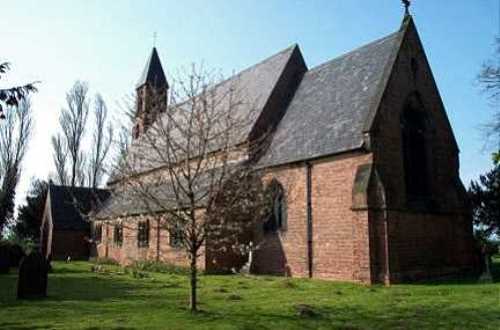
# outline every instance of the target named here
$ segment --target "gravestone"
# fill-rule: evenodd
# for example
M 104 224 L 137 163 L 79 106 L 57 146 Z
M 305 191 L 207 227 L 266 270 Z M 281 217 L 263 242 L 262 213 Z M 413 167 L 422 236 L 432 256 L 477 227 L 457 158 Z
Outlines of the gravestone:
M 483 272 L 480 277 L 478 281 L 483 282 L 489 283 L 493 282 L 493 279 L 491 271 L 491 256 L 496 252 L 496 248 L 493 246 L 487 245 L 483 245 L 481 249 L 481 254 L 484 259 Z
M 240 270 L 240 273 L 243 274 L 250 274 L 252 268 L 253 260 L 253 253 L 255 249 L 253 245 L 253 242 L 249 242 L 249 243 L 246 247 L 245 245 L 244 251 L 248 256 L 247 262 L 245 264 Z
M 7 245 L 0 244 L 0 274 L 5 274 L 9 272 L 10 264 L 10 256 L 9 249 Z
M 19 299 L 42 298 L 47 296 L 47 288 L 48 268 L 47 261 L 40 252 L 32 252 L 22 260 L 19 268 L 18 283 L 17 298 Z

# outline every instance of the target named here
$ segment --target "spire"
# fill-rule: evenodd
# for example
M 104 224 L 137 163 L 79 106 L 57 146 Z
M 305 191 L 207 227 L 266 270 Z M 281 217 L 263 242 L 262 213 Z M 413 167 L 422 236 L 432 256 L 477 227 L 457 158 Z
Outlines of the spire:
M 153 47 L 152 51 L 146 63 L 146 65 L 140 78 L 135 88 L 139 88 L 146 84 L 150 84 L 152 86 L 156 88 L 168 88 L 168 83 L 165 76 L 161 63 L 160 59 L 157 52 L 156 47 Z
M 410 15 L 409 6 L 410 8 L 411 4 L 410 0 L 402 0 L 402 2 L 405 8 L 405 17 Z

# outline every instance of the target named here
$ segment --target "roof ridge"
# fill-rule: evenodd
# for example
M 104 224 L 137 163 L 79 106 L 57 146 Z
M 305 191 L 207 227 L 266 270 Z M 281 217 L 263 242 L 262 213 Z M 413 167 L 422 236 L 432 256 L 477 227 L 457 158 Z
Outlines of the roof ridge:
M 260 61 L 252 65 L 247 67 L 244 69 L 232 74 L 232 75 L 212 86 L 211 87 L 211 88 L 215 88 L 229 81 L 258 66 L 262 65 L 267 62 L 274 58 L 298 47 L 298 43 L 293 43 L 292 45 L 272 55 L 267 57 Z
M 108 189 L 102 188 L 85 187 L 79 186 L 71 186 L 67 185 L 55 184 L 51 183 L 53 184 L 49 184 L 49 188 L 59 188 L 71 190 L 71 189 L 78 190 L 86 190 L 103 191 L 108 191 Z
M 322 68 L 331 64 L 334 62 L 342 60 L 346 57 L 347 57 L 357 52 L 364 50 L 364 49 L 379 43 L 384 42 L 392 38 L 394 38 L 398 36 L 401 32 L 402 31 L 397 31 L 390 34 L 368 43 L 358 47 L 353 50 L 351 50 L 327 61 L 317 65 L 317 66 L 313 67 L 309 70 L 306 72 L 317 71 L 322 69 Z

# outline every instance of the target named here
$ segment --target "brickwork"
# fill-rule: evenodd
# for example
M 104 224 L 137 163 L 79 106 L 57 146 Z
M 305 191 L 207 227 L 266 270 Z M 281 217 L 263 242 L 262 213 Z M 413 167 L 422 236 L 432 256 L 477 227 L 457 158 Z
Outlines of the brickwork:
M 52 234 L 52 247 L 51 251 L 53 260 L 65 259 L 69 256 L 73 259 L 88 259 L 89 255 L 89 234 L 87 231 L 65 230 L 54 230 Z
M 377 110 L 365 133 L 365 145 L 358 150 L 299 163 L 283 165 L 266 169 L 265 185 L 275 178 L 283 186 L 286 205 L 286 228 L 277 232 L 265 231 L 261 223 L 250 235 L 258 246 L 254 256 L 253 272 L 320 278 L 367 283 L 382 282 L 388 283 L 447 274 L 473 268 L 472 223 L 464 187 L 459 177 L 458 147 L 428 63 L 412 22 L 410 22 Z M 410 201 L 406 188 L 401 115 L 411 94 L 419 94 L 426 117 L 425 144 L 427 146 L 425 167 L 428 171 L 429 190 L 424 204 L 418 205 Z M 154 217 L 150 219 L 149 247 L 137 247 L 137 217 L 125 220 L 123 246 L 113 244 L 113 226 L 111 221 L 104 225 L 102 242 L 97 246 L 97 255 L 115 259 L 124 264 L 143 259 L 186 265 L 188 260 L 183 252 L 169 246 L 168 233 Z M 243 259 L 232 254 L 210 254 L 200 257 L 200 266 L 215 272 L 219 268 L 229 269 L 232 263 L 240 267 Z M 282 112 L 261 117 L 265 123 L 273 118 L 280 119 Z M 148 179 L 147 174 L 139 179 Z
M 397 281 L 407 278 L 430 276 L 455 270 L 472 267 L 472 225 L 463 185 L 459 177 L 458 149 L 444 108 L 416 31 L 410 28 L 402 45 L 373 127 L 371 136 L 375 165 L 385 188 L 387 215 L 390 262 L 389 266 L 392 279 Z M 415 92 L 420 95 L 428 121 L 429 128 L 426 138 L 429 145 L 428 158 L 431 206 L 421 209 L 410 206 L 406 193 L 400 118 L 408 95 Z M 374 244 L 378 249 L 373 255 L 381 260 L 373 261 L 374 277 L 379 279 L 383 277 L 385 263 L 383 237 L 378 235 L 378 239 Z M 379 235 L 385 235 L 384 218 L 381 212 L 372 212 L 373 230 Z
M 371 162 L 371 155 L 366 153 L 351 153 L 342 156 L 332 157 L 319 161 L 311 162 L 312 189 L 311 193 L 312 207 L 312 223 L 313 277 L 355 281 L 367 281 L 370 276 L 369 262 L 368 211 L 352 211 L 351 206 L 352 190 L 357 166 Z M 263 273 L 286 273 L 292 276 L 309 276 L 306 202 L 307 173 L 305 164 L 290 166 L 286 166 L 269 170 L 266 179 L 275 178 L 280 182 L 286 191 L 288 229 L 274 233 L 261 233 L 260 248 L 255 255 L 255 271 Z
M 121 244 L 114 243 L 114 229 L 115 221 L 103 222 L 95 222 L 102 223 L 103 227 L 101 241 L 96 245 L 97 256 L 114 259 L 124 266 L 140 260 L 157 261 L 180 266 L 189 266 L 189 259 L 183 248 L 178 248 L 170 246 L 170 235 L 163 220 L 153 217 L 130 217 L 121 222 L 123 227 L 123 240 Z M 147 220 L 149 218 L 149 242 L 148 246 L 138 247 L 138 222 Z M 205 268 L 204 248 L 201 248 L 201 255 L 198 260 L 198 265 L 201 269 Z

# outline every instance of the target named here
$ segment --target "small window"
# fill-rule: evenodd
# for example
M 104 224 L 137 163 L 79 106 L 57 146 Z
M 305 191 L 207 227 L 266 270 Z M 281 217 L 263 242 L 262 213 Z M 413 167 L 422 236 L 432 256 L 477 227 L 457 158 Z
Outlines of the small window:
M 101 224 L 97 224 L 95 225 L 94 226 L 93 235 L 93 239 L 95 243 L 100 243 L 102 240 L 102 226 Z
M 138 247 L 148 247 L 149 245 L 149 221 L 142 221 L 138 223 Z
M 270 184 L 268 188 L 268 195 L 271 200 L 271 206 L 270 211 L 266 220 L 264 224 L 264 230 L 267 232 L 286 231 L 287 227 L 287 220 L 286 197 L 284 191 L 281 185 L 277 180 L 273 180 Z
M 182 226 L 177 223 L 171 227 L 169 230 L 169 245 L 174 248 L 178 248 L 182 247 L 183 241 L 183 233 Z
M 123 225 L 121 224 L 116 224 L 114 227 L 114 234 L 113 238 L 114 242 L 117 246 L 121 246 L 123 242 Z

